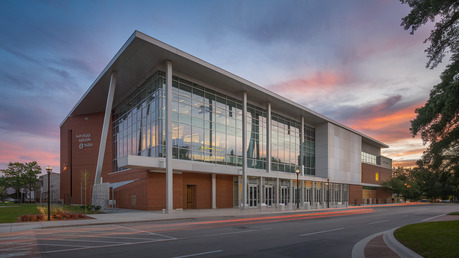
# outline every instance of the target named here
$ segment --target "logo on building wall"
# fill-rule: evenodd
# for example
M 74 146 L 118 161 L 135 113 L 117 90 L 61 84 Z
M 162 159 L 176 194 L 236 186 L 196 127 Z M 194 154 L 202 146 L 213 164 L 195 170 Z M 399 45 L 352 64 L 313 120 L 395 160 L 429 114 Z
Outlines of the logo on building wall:
M 78 139 L 79 145 L 79 149 L 81 149 L 91 147 L 93 146 L 93 143 L 91 141 L 91 134 L 80 134 L 76 135 L 76 137 Z

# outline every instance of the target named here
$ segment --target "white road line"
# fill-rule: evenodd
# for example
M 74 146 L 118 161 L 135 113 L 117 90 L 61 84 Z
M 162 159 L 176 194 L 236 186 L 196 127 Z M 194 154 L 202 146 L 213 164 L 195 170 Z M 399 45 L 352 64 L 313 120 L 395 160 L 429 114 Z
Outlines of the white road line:
M 116 236 L 109 236 L 99 235 L 93 236 L 89 235 L 85 236 L 70 234 L 61 234 L 58 236 L 81 238 L 99 238 L 116 239 L 123 239 L 140 240 L 149 240 L 148 236 L 144 237 L 145 238 L 137 237 L 139 238 L 133 237 L 122 237 L 122 235 Z
M 71 247 L 75 248 L 80 249 L 90 248 L 94 246 L 87 246 L 71 245 L 54 244 L 37 244 L 37 246 L 50 246 L 67 247 Z M 44 252 L 42 253 L 54 252 L 56 251 L 49 251 L 48 252 Z M 62 250 L 57 250 L 60 251 L 64 251 Z M 65 248 L 64 250 L 66 250 Z
M 192 254 L 181 256 L 177 256 L 173 258 L 181 258 L 190 257 L 203 255 L 216 253 L 224 251 L 222 250 L 216 250 L 214 251 L 204 252 L 200 253 Z
M 140 242 L 129 243 L 117 244 L 107 245 L 97 246 L 83 247 L 85 246 L 78 248 L 71 248 L 62 250 L 58 250 L 48 251 L 39 252 L 36 254 L 44 254 L 53 253 L 64 252 L 81 250 L 92 249 L 104 248 L 109 247 L 113 247 L 130 245 L 134 245 L 159 242 L 171 241 L 168 239 L 163 239 L 159 240 L 155 240 Z M 53 244 L 48 244 L 51 245 Z
M 142 230 L 138 230 L 134 228 L 131 228 L 118 225 L 113 225 L 121 228 L 127 229 L 138 232 L 147 233 L 147 234 L 159 236 L 169 238 L 167 239 L 175 240 L 176 238 L 169 236 L 161 234 L 150 232 Z
M 375 222 L 367 223 L 369 224 L 374 224 L 383 223 L 388 221 L 390 220 L 384 220 Z
M 432 217 L 422 220 L 423 221 L 431 220 L 432 219 L 446 215 L 446 214 L 447 213 L 443 214 Z
M 119 244 L 124 244 L 125 242 L 106 241 L 94 240 L 87 240 L 69 239 L 46 239 L 44 240 L 53 241 L 64 241 L 77 242 L 81 242 L 98 243 L 102 243 Z
M 244 231 L 232 232 L 227 233 L 211 234 L 207 235 L 193 236 L 189 238 L 207 237 L 218 236 L 228 235 L 244 233 L 257 231 L 259 230 L 248 230 Z
M 28 245 L 24 245 L 12 247 L 4 249 L 2 249 L 2 251 L 11 250 L 17 249 L 31 247 L 29 246 L 33 246 L 36 244 L 30 244 Z
M 344 229 L 345 228 L 338 228 L 334 229 L 328 230 L 316 232 L 303 234 L 299 235 L 300 236 L 307 236 L 317 234 L 330 232 L 337 231 Z

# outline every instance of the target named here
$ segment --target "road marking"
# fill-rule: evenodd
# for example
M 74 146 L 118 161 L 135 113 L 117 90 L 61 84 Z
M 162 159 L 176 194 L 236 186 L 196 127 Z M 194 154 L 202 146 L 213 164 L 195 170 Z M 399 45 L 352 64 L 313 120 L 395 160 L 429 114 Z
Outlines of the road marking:
M 216 250 L 214 251 L 205 252 L 193 254 L 181 256 L 177 256 L 173 258 L 181 258 L 190 257 L 203 255 L 216 253 L 224 251 L 222 250 Z
M 64 236 L 62 237 L 68 236 L 66 237 L 87 238 L 98 238 L 117 239 L 121 239 L 140 240 L 147 240 L 150 238 L 146 238 L 150 236 L 140 237 L 132 237 L 114 236 L 99 235 L 94 236 L 88 235 L 84 236 L 73 234 L 59 234 L 59 236 Z
M 259 230 L 248 230 L 244 231 L 233 232 L 223 233 L 213 234 L 197 236 L 190 237 L 190 238 L 203 237 L 221 236 L 226 235 L 239 234 L 241 233 L 254 232 Z
M 390 220 L 383 220 L 381 221 L 373 222 L 367 224 L 376 224 L 386 222 Z
M 423 221 L 431 220 L 432 219 L 446 215 L 447 214 L 442 214 L 440 215 L 439 215 L 432 217 L 422 220 Z
M 303 234 L 299 235 L 300 236 L 307 236 L 317 234 L 330 232 L 337 231 L 344 229 L 345 228 L 338 228 L 334 229 L 328 230 L 316 232 Z
M 59 241 L 76 242 L 81 242 L 98 243 L 102 243 L 119 244 L 124 244 L 125 242 L 106 241 L 96 240 L 91 240 L 81 239 L 83 240 L 77 239 L 55 239 L 49 238 L 42 241 Z
M 142 244 L 159 242 L 172 241 L 169 239 L 162 239 L 160 240 L 155 240 L 140 242 L 130 243 L 116 244 L 106 245 L 85 247 L 75 248 L 71 248 L 62 250 L 44 251 L 36 253 L 38 254 L 44 254 L 61 252 L 65 252 L 82 250 L 93 249 L 103 248 L 112 247 L 124 246 L 131 245 L 135 245 Z M 42 245 L 49 245 L 47 244 L 39 244 Z M 53 244 L 48 244 L 51 245 L 55 245 Z
M 152 235 L 158 236 L 165 237 L 172 240 L 175 240 L 176 238 L 169 236 L 161 234 L 145 231 L 144 230 L 140 230 L 133 228 L 126 227 L 118 225 L 113 225 L 121 228 L 127 229 L 138 232 L 146 233 Z

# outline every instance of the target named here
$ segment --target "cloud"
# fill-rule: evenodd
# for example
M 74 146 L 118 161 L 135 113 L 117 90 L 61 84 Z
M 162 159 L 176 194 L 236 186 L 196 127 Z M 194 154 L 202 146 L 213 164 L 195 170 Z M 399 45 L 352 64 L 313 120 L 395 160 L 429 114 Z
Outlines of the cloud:
M 21 133 L 17 132 L 13 133 L 9 132 L 7 138 L 5 135 L 5 131 L 0 130 L 1 135 L 0 140 L 0 165 L 2 168 L 6 168 L 9 162 L 26 162 L 37 161 L 42 168 L 47 165 L 53 166 L 55 171 L 59 171 L 59 147 L 58 138 L 40 137 L 26 133 Z

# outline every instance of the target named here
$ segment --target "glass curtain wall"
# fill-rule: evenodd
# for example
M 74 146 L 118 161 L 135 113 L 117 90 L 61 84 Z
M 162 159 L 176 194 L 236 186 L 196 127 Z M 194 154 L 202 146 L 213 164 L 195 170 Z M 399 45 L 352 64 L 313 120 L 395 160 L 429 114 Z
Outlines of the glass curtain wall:
M 242 166 L 242 102 L 181 78 L 173 76 L 173 99 L 172 103 L 173 157 L 175 159 L 191 160 L 212 163 L 235 166 Z
M 235 166 L 242 166 L 242 101 L 225 95 L 179 77 L 173 75 L 172 90 L 172 132 L 173 158 Z M 164 71 L 158 71 L 119 104 L 114 108 L 113 136 L 115 169 L 117 159 L 130 155 L 157 157 L 165 157 L 165 75 Z M 272 113 L 272 170 L 294 173 L 300 162 L 300 142 L 301 124 L 297 121 Z M 247 163 L 248 168 L 266 169 L 267 131 L 267 115 L 266 110 L 249 104 L 247 108 Z M 315 133 L 314 128 L 305 126 L 305 132 L 304 153 L 303 160 L 305 167 L 305 174 L 315 175 Z
M 128 155 L 132 155 L 156 157 L 164 157 L 165 153 L 164 117 L 165 109 L 165 93 L 164 89 L 165 77 L 165 72 L 158 72 L 151 77 L 123 101 L 114 109 L 113 129 L 114 159 L 114 168 L 118 171 L 117 159 Z
M 311 127 L 305 125 L 304 130 L 304 135 L 303 154 L 304 174 L 307 175 L 315 175 L 315 129 Z
M 265 110 L 259 108 L 248 104 L 247 111 L 247 144 L 248 142 L 247 160 L 248 164 L 247 165 L 249 168 L 266 169 L 266 146 L 267 118 Z
M 296 168 L 299 166 L 300 139 L 301 125 L 297 122 L 293 120 L 286 118 L 272 112 L 272 154 L 271 161 L 272 165 L 271 169 L 274 171 L 282 171 L 286 172 L 295 173 Z

